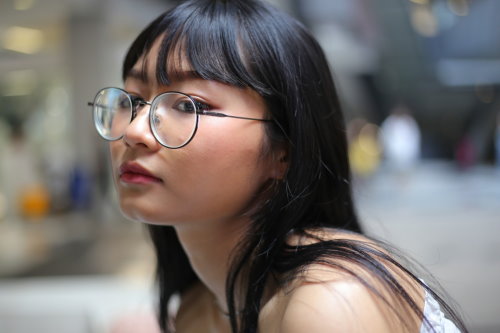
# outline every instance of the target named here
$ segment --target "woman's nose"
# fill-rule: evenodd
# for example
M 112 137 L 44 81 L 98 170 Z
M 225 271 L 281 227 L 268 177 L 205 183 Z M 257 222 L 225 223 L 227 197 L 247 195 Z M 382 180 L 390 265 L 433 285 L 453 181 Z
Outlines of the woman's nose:
M 150 149 L 159 149 L 159 144 L 153 134 L 150 125 L 149 119 L 150 105 L 144 105 L 143 107 L 138 107 L 137 111 L 131 121 L 126 128 L 123 139 L 126 144 L 131 147 L 137 146 L 141 146 L 146 147 Z

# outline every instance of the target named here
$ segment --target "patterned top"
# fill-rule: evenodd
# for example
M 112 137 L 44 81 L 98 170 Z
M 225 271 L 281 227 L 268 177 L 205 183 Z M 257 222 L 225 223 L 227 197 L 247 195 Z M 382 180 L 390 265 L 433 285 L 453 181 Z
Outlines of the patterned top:
M 421 328 L 419 333 L 460 333 L 460 331 L 453 322 L 446 318 L 441 310 L 439 303 L 426 291 L 425 299 L 424 312 L 424 317 L 428 320 L 423 320 Z

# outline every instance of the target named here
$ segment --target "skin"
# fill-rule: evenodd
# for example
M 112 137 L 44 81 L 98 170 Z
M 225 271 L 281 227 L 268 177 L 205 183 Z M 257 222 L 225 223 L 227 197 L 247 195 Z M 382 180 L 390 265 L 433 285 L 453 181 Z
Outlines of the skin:
M 313 333 L 330 332 L 419 332 L 422 319 L 412 313 L 408 306 L 397 301 L 372 274 L 349 262 L 342 262 L 344 266 L 366 281 L 385 297 L 388 304 L 350 275 L 333 267 L 317 264 L 309 266 L 306 271 L 288 286 L 276 292 L 264 306 L 260 314 L 259 323 L 260 332 L 273 332 L 292 333 L 309 332 Z M 419 308 L 423 310 L 424 302 L 424 293 L 422 289 L 397 268 L 391 264 L 383 262 L 387 269 L 391 271 L 398 281 L 414 300 Z M 327 240 L 345 239 L 363 242 L 382 251 L 377 245 L 361 235 L 328 229 L 311 231 L 314 236 Z M 314 239 L 292 235 L 289 240 L 290 244 L 308 245 L 317 241 Z M 403 325 L 392 308 L 397 310 L 407 326 Z
M 285 151 L 275 151 L 271 154 L 262 154 L 266 141 L 263 122 L 202 116 L 195 138 L 186 146 L 180 149 L 168 149 L 158 143 L 151 132 L 148 119 L 149 106 L 144 106 L 128 126 L 122 139 L 110 143 L 112 166 L 121 209 L 130 218 L 147 223 L 173 226 L 201 283 L 183 294 L 176 321 L 177 332 L 230 332 L 228 317 L 222 313 L 227 311 L 225 300 L 225 283 L 230 255 L 250 222 L 247 212 L 255 203 L 261 190 L 268 182 L 282 177 L 286 169 Z M 283 289 L 279 289 L 270 284 L 267 288 L 259 321 L 259 332 L 391 332 L 391 323 L 396 320 L 394 314 L 360 283 L 330 267 L 310 267 L 302 277 Z M 266 108 L 263 100 L 256 92 L 190 76 L 188 64 L 181 60 L 175 67 L 185 74 L 175 77 L 169 86 L 161 86 L 154 80 L 158 42 L 146 56 L 140 59 L 125 82 L 125 90 L 148 101 L 164 91 L 179 91 L 190 95 L 211 106 L 215 111 L 243 117 L 266 118 Z M 155 177 L 138 184 L 129 182 L 121 176 L 120 168 L 125 162 L 139 165 Z M 401 277 L 402 282 L 422 306 L 422 292 Z M 337 238 L 364 238 L 331 231 L 323 231 L 322 238 Z M 148 80 L 133 74 L 140 71 L 145 62 Z M 291 237 L 290 244 L 312 241 Z M 416 323 L 413 328 L 418 331 L 419 318 L 412 318 Z

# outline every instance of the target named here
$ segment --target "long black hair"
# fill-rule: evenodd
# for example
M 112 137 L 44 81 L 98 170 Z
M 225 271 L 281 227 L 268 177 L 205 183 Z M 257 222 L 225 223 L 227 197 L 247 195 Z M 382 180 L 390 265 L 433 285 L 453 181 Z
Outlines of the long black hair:
M 259 203 L 258 209 L 252 211 L 252 222 L 233 257 L 226 285 L 227 302 L 233 332 L 256 332 L 264 289 L 270 278 L 275 278 L 278 285 L 285 283 L 283 278 L 292 279 L 310 263 L 323 263 L 331 265 L 357 276 L 356 272 L 341 263 L 352 262 L 372 273 L 392 291 L 403 299 L 417 314 L 422 315 L 416 304 L 388 270 L 379 262 L 384 261 L 400 266 L 395 260 L 363 242 L 344 240 L 335 241 L 319 239 L 316 243 L 305 246 L 291 246 L 286 243 L 290 233 L 313 236 L 309 232 L 317 228 L 332 228 L 361 233 L 362 229 L 357 217 L 351 191 L 351 180 L 343 115 L 328 63 L 319 44 L 297 20 L 258 0 L 188 0 L 159 16 L 135 40 L 127 53 L 123 67 L 124 80 L 140 57 L 147 54 L 156 40 L 162 40 L 157 56 L 156 81 L 168 86 L 172 60 L 177 56 L 186 58 L 193 71 L 203 79 L 214 80 L 238 87 L 253 89 L 264 98 L 269 116 L 273 121 L 266 129 L 270 147 L 286 146 L 288 168 L 283 179 L 272 186 L 272 193 Z M 157 255 L 157 276 L 159 287 L 159 316 L 161 328 L 165 331 L 170 331 L 170 321 L 167 306 L 172 296 L 183 292 L 198 281 L 172 227 L 151 225 L 149 229 Z M 362 283 L 373 289 L 369 283 L 358 276 Z M 243 294 L 236 300 L 235 293 L 242 290 Z

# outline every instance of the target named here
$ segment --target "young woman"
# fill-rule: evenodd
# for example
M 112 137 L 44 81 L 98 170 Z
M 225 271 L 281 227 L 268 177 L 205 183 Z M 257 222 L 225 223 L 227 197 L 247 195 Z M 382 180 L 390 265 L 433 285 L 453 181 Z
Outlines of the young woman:
M 128 217 L 148 224 L 157 255 L 159 294 L 159 325 L 166 332 L 284 332 L 458 332 L 456 326 L 442 315 L 444 309 L 462 330 L 466 331 L 461 322 L 434 292 L 396 260 L 391 250 L 363 235 L 353 204 L 343 116 L 327 62 L 319 45 L 300 23 L 258 0 L 192 0 L 183 3 L 158 17 L 134 41 L 125 59 L 123 70 L 124 88 L 107 88 L 100 90 L 92 104 L 97 130 L 110 144 L 112 165 L 121 208 Z M 173 312 L 169 306 L 175 297 L 180 297 L 180 306 Z

